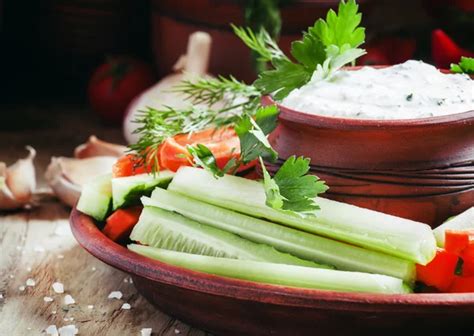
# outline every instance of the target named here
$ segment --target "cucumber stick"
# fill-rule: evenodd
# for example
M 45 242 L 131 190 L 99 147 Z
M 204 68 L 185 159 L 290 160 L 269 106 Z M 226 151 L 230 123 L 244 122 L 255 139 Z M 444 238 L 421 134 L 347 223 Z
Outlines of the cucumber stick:
M 136 226 L 134 228 L 130 236 L 131 240 L 154 247 L 184 252 L 220 257 L 262 261 L 286 264 L 293 264 L 314 267 L 328 267 L 319 265 L 310 261 L 300 259 L 291 255 L 279 252 L 270 246 L 254 243 L 231 233 L 205 225 L 184 217 L 184 216 L 154 207 L 145 207 Z
M 128 245 L 129 249 L 144 256 L 176 266 L 211 274 L 263 283 L 304 288 L 338 291 L 394 294 L 409 293 L 410 289 L 399 279 L 382 275 L 354 272 L 350 272 L 291 265 L 284 265 L 272 263 L 196 255 L 132 244 Z
M 280 251 L 289 253 L 298 257 L 320 263 L 332 265 L 341 270 L 365 272 L 382 274 L 400 278 L 409 283 L 415 282 L 415 263 L 375 251 L 365 249 L 305 232 L 296 230 L 285 226 L 259 219 L 216 206 L 173 192 L 157 188 L 152 194 L 151 198 L 143 197 L 141 202 L 146 206 L 155 206 L 170 211 L 174 211 L 194 220 L 238 235 L 242 237 L 258 243 L 268 244 Z
M 149 195 L 155 187 L 159 186 L 162 187 L 166 187 L 171 180 L 174 174 L 172 171 L 164 170 L 154 174 L 142 174 L 131 176 L 115 178 L 112 179 L 112 187 L 113 209 L 117 209 L 121 207 L 137 204 L 139 203 L 139 198 L 144 195 Z
M 445 241 L 445 230 L 457 230 L 474 229 L 474 207 L 472 207 L 459 215 L 449 220 L 437 228 L 433 231 L 436 238 L 437 243 L 439 247 L 444 247 Z
M 85 184 L 82 189 L 81 195 L 77 204 L 76 208 L 80 211 L 94 218 L 99 221 L 103 221 L 107 216 L 111 209 L 112 198 L 111 175 L 107 173 L 107 175 L 100 176 Z
M 362 208 L 347 204 L 317 197 L 314 202 L 321 208 L 309 216 L 301 216 L 293 212 L 276 210 L 266 206 L 263 185 L 259 182 L 229 175 L 216 179 L 208 172 L 202 169 L 187 167 L 183 167 L 178 170 L 167 190 L 175 191 L 199 200 L 256 217 L 263 218 L 301 230 L 313 233 L 382 252 L 425 265 L 434 258 L 436 251 L 436 242 L 431 229 L 428 225 Z

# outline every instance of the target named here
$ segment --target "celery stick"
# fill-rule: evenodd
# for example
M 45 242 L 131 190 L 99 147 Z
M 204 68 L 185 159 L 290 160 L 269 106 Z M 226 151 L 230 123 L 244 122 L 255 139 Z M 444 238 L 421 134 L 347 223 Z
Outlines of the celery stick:
M 216 179 L 206 170 L 189 167 L 182 167 L 176 174 L 168 189 L 206 202 L 250 215 L 255 217 L 264 218 L 301 230 L 313 233 L 382 252 L 425 265 L 433 259 L 436 252 L 436 242 L 431 229 L 428 225 L 335 201 L 317 197 L 314 202 L 322 208 L 316 211 L 310 216 L 302 216 L 294 212 L 276 210 L 266 206 L 264 189 L 260 182 L 229 175 Z
M 273 263 L 204 256 L 172 251 L 132 244 L 127 247 L 137 253 L 176 266 L 211 274 L 263 283 L 303 288 L 353 292 L 383 293 L 392 294 L 409 293 L 410 289 L 399 279 L 383 275 L 322 269 L 299 266 L 278 264 Z
M 439 247 L 444 247 L 445 241 L 445 230 L 455 230 L 474 229 L 474 207 L 471 208 L 462 213 L 455 217 L 449 220 L 440 226 L 433 230 L 437 243 Z
M 151 198 L 143 197 L 141 202 L 146 206 L 155 206 L 170 211 L 174 211 L 194 220 L 238 235 L 242 237 L 258 243 L 268 244 L 283 252 L 286 252 L 301 258 L 332 265 L 341 270 L 367 272 L 388 275 L 402 279 L 409 283 L 413 282 L 415 278 L 415 266 L 412 262 L 378 252 L 358 247 L 291 228 L 245 215 L 237 212 L 202 202 L 177 193 L 157 188 L 152 194 Z
M 136 226 L 134 228 L 130 236 L 132 240 L 155 247 L 179 251 L 213 256 L 254 260 L 281 263 L 301 265 L 312 267 L 325 267 L 310 261 L 300 259 L 291 255 L 277 251 L 272 247 L 266 245 L 253 243 L 234 234 L 202 224 L 187 218 L 179 214 L 153 207 L 145 207 Z

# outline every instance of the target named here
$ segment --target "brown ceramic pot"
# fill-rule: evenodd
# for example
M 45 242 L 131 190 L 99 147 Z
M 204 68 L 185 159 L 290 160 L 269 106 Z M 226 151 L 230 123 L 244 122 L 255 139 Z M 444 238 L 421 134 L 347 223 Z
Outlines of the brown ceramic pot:
M 395 295 L 347 293 L 301 289 L 262 284 L 210 275 L 176 267 L 138 255 L 113 242 L 100 232 L 92 219 L 74 209 L 71 214 L 70 222 L 74 236 L 85 249 L 102 261 L 131 275 L 139 292 L 161 310 L 197 327 L 211 332 L 216 335 L 270 335 L 274 336 L 325 335 L 418 335 L 471 335 L 474 331 L 474 294 L 417 294 Z

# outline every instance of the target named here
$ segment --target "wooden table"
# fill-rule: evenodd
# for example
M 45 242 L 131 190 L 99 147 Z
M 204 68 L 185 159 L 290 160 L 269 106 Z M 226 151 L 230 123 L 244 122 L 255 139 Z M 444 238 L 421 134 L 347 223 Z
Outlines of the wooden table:
M 56 118 L 53 126 L 13 132 L 5 131 L 0 132 L 0 161 L 14 162 L 18 157 L 25 154 L 23 147 L 29 143 L 37 149 L 39 155 L 36 161 L 39 185 L 42 192 L 40 204 L 32 210 L 12 213 L 4 213 L 0 215 L 0 295 L 0 336 L 45 335 L 44 329 L 50 325 L 63 326 L 73 324 L 79 329 L 79 335 L 140 335 L 141 328 L 153 328 L 153 335 L 188 335 L 199 336 L 207 334 L 191 327 L 159 311 L 139 295 L 127 275 L 101 262 L 90 255 L 79 246 L 70 232 L 68 220 L 69 209 L 44 192 L 43 172 L 52 155 L 71 155 L 73 148 L 92 133 L 111 141 L 121 141 L 121 130 L 101 127 L 82 114 L 82 108 L 67 115 L 60 112 L 66 109 L 71 110 L 70 106 L 62 106 L 50 113 Z M 54 293 L 51 285 L 56 281 L 64 284 L 64 294 Z M 113 291 L 121 291 L 123 295 L 122 299 L 108 299 L 109 294 Z M 64 304 L 64 298 L 68 293 L 76 302 L 70 305 Z M 124 303 L 130 303 L 131 310 L 120 309 Z M 25 286 L 28 279 L 34 280 L 35 286 Z M 53 302 L 45 302 L 44 297 L 51 297 Z

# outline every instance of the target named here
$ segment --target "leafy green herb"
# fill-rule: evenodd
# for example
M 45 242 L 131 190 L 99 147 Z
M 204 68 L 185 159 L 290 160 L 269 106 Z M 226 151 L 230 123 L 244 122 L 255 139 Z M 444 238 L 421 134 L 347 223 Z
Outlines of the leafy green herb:
M 274 209 L 278 209 L 299 212 L 309 212 L 320 208 L 314 203 L 314 199 L 317 195 L 325 192 L 328 188 L 324 182 L 318 179 L 318 177 L 313 175 L 307 175 L 309 171 L 309 166 L 310 160 L 306 158 L 292 156 L 285 161 L 272 179 L 266 169 L 262 160 L 260 160 L 264 178 L 264 186 L 267 199 L 266 204 Z
M 451 71 L 455 73 L 457 73 L 474 74 L 474 58 L 466 57 L 462 57 L 460 63 L 458 64 L 451 64 Z
M 253 85 L 264 94 L 273 94 L 275 99 L 280 100 L 287 96 L 291 91 L 302 86 L 312 79 L 320 80 L 329 78 L 339 69 L 345 65 L 353 62 L 359 57 L 365 54 L 365 50 L 358 48 L 365 40 L 365 28 L 359 27 L 362 16 L 358 11 L 358 6 L 354 0 L 341 1 L 337 14 L 334 10 L 329 11 L 326 20 L 320 19 L 303 34 L 303 39 L 292 43 L 291 54 L 298 63 L 292 62 L 288 57 L 284 57 L 274 51 L 267 39 L 254 34 L 247 29 L 237 28 L 238 35 L 248 47 L 259 53 L 262 59 L 270 61 L 274 69 L 262 72 Z
M 271 161 L 275 161 L 279 157 L 268 141 L 267 136 L 269 134 L 275 129 L 277 121 L 278 111 L 277 106 L 268 106 L 266 107 L 260 107 L 255 114 L 255 120 L 250 116 L 246 114 L 241 117 L 235 124 L 235 130 L 240 140 L 241 154 L 241 161 L 245 164 L 250 162 L 260 157 L 264 158 Z
M 222 171 L 217 165 L 216 159 L 208 147 L 202 144 L 198 144 L 194 146 L 188 146 L 187 149 L 190 154 L 193 158 L 195 164 L 213 173 L 214 177 L 221 177 L 229 171 L 235 164 L 235 159 L 233 158 L 229 161 Z

